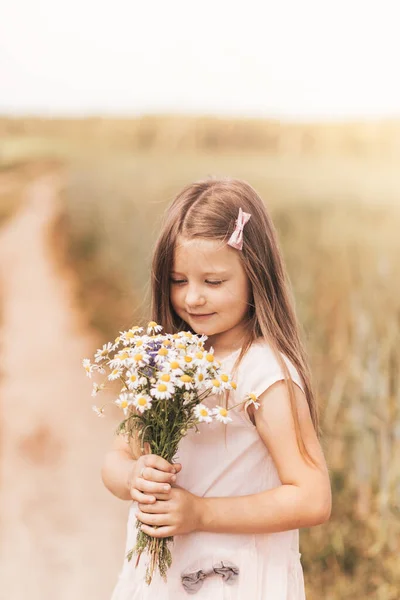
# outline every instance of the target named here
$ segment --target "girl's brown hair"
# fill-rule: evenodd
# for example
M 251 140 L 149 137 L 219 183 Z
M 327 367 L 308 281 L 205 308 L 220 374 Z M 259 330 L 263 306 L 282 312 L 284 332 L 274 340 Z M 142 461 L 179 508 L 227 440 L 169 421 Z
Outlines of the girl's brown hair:
M 293 299 L 273 223 L 260 197 L 249 184 L 241 180 L 225 179 L 209 179 L 188 185 L 177 196 L 167 210 L 163 226 L 154 250 L 151 281 L 152 293 L 152 318 L 163 327 L 166 332 L 173 333 L 182 329 L 188 329 L 188 324 L 180 319 L 173 309 L 170 300 L 170 273 L 172 269 L 176 239 L 180 235 L 190 238 L 204 238 L 227 241 L 234 230 L 239 209 L 251 214 L 251 218 L 244 228 L 242 251 L 238 250 L 252 289 L 252 301 L 249 305 L 248 324 L 248 335 L 239 357 L 239 362 L 255 339 L 262 338 L 268 342 L 283 371 L 288 388 L 298 444 L 302 455 L 315 463 L 304 444 L 300 430 L 293 384 L 286 364 L 281 354 L 285 355 L 295 366 L 302 380 L 314 428 L 320 437 L 318 411 L 305 351 L 299 336 L 299 326 L 296 318 Z

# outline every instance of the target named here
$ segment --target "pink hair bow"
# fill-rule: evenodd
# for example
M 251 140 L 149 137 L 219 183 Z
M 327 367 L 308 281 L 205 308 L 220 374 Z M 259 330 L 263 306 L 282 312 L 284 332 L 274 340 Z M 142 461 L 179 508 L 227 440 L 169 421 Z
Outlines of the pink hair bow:
M 243 244 L 243 230 L 245 225 L 249 220 L 251 218 L 251 214 L 243 212 L 241 208 L 239 208 L 239 212 L 238 217 L 236 221 L 236 225 L 235 229 L 230 238 L 228 242 L 228 245 L 239 250 L 242 250 Z

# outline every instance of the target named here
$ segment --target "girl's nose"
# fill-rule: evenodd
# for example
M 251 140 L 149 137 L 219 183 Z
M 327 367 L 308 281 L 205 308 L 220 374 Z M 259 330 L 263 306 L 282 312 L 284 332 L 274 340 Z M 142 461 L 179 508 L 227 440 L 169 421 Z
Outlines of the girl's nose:
M 203 291 L 197 286 L 188 286 L 185 300 L 188 307 L 192 307 L 201 306 L 205 304 L 206 300 L 204 296 Z

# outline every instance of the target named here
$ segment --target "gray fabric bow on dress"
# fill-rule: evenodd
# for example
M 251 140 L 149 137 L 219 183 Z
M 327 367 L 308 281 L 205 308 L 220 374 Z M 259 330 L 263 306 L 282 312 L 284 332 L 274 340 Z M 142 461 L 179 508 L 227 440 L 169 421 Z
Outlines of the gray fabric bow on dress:
M 200 570 L 193 572 L 181 574 L 182 585 L 188 594 L 196 594 L 203 584 L 204 580 L 208 577 L 216 575 L 220 575 L 226 584 L 233 585 L 239 574 L 239 568 L 235 565 L 227 561 L 221 561 L 207 570 Z

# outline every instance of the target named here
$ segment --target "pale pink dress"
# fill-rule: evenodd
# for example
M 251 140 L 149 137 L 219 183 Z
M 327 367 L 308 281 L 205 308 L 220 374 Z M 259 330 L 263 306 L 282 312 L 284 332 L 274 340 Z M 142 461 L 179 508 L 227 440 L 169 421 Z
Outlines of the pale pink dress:
M 173 563 L 166 583 L 157 575 L 149 587 L 144 582 L 146 557 L 142 556 L 139 566 L 135 570 L 135 558 L 130 562 L 125 560 L 111 600 L 187 600 L 191 597 L 198 600 L 305 600 L 303 573 L 299 550 L 299 529 L 289 531 L 267 534 L 229 534 L 198 532 L 175 537 L 173 549 Z M 200 435 L 192 431 L 182 440 L 177 459 L 182 465 L 182 470 L 177 479 L 177 484 L 198 496 L 219 497 L 249 495 L 279 486 L 281 482 L 271 456 L 244 408 L 239 407 L 229 411 L 233 421 L 226 426 L 218 422 L 199 424 Z M 241 362 L 235 378 L 238 387 L 229 400 L 232 405 L 242 401 L 248 392 L 255 392 L 258 396 L 274 383 L 285 378 L 267 343 L 257 341 L 251 347 Z M 233 585 L 226 584 L 220 576 L 207 577 L 196 594 L 189 595 L 182 586 L 180 576 L 183 571 L 206 570 L 222 560 L 229 561 L 239 567 L 239 576 Z M 136 503 L 132 503 L 129 511 L 126 552 L 134 546 L 136 534 L 135 521 Z M 239 351 L 222 360 L 224 370 L 231 371 Z M 294 382 L 303 390 L 302 383 L 293 365 L 284 357 Z M 221 402 L 221 397 L 209 396 L 204 403 L 211 407 Z

